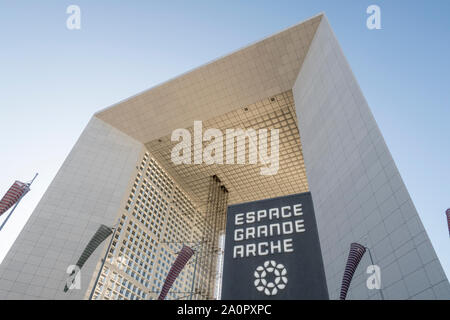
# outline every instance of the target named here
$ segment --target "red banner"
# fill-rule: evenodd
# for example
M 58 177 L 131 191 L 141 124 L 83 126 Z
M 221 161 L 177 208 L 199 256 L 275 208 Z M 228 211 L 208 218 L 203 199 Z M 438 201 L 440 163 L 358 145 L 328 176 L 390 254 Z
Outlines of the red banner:
M 450 235 L 450 208 L 446 210 L 447 219 L 449 232 Z
M 352 279 L 356 269 L 364 254 L 366 250 L 365 247 L 357 243 L 352 243 L 350 248 L 350 252 L 348 258 L 344 274 L 342 282 L 340 296 L 340 300 L 345 300 L 347 295 L 348 290 Z
M 19 181 L 15 181 L 15 182 L 0 201 L 0 216 L 4 213 L 20 200 L 20 198 L 24 196 L 30 189 L 28 184 Z
M 183 247 L 175 261 L 170 270 L 165 281 L 160 294 L 157 300 L 164 300 L 166 296 L 179 274 L 182 270 L 188 261 L 194 253 L 193 249 L 187 246 L 183 246 Z

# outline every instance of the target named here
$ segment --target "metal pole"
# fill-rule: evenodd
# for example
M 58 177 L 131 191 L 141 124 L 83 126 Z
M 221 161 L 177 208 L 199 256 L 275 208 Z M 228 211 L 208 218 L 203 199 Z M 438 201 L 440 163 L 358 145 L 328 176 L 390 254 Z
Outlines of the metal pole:
M 194 292 L 195 284 L 196 272 L 198 256 L 198 249 L 196 250 L 195 259 L 194 270 L 192 282 L 191 291 L 190 299 L 188 300 L 192 300 L 192 297 Z M 199 245 L 200 247 L 200 242 Z
M 24 195 L 22 195 L 17 202 L 13 208 L 7 216 L 6 218 L 0 227 L 0 231 L 1 231 L 8 220 L 20 202 Z
M 38 173 L 36 173 L 33 179 L 29 182 L 28 186 L 32 186 L 31 185 L 34 181 L 38 175 Z
M 4 221 L 0 227 L 0 231 L 1 231 L 8 220 L 12 214 L 13 213 L 20 202 L 25 195 L 26 194 L 23 194 L 16 203 L 13 208 L 9 213 Z M 38 173 L 36 173 L 33 179 L 27 184 L 29 188 L 35 179 L 38 175 Z
M 375 265 L 373 261 L 373 260 L 370 249 L 367 247 L 366 246 L 367 251 L 368 251 L 372 266 L 373 265 Z M 384 297 L 381 287 L 381 283 L 380 279 L 377 279 L 380 283 L 379 282 L 380 286 L 380 293 L 382 300 L 385 300 Z
M 107 258 L 107 256 L 111 247 L 113 240 L 118 228 L 118 224 L 114 229 L 114 231 L 111 237 L 111 239 L 108 246 L 99 271 L 90 294 L 89 300 L 92 300 L 93 295 L 97 284 L 102 271 Z M 120 219 L 119 220 L 120 222 Z

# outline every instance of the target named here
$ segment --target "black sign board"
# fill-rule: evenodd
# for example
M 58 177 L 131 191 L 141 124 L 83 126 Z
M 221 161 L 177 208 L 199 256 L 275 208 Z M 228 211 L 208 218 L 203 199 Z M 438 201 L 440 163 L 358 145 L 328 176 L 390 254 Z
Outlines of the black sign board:
M 311 194 L 309 192 L 276 198 L 228 206 L 226 231 L 222 291 L 221 298 L 225 300 L 264 299 L 273 300 L 296 299 L 328 299 L 328 293 Z

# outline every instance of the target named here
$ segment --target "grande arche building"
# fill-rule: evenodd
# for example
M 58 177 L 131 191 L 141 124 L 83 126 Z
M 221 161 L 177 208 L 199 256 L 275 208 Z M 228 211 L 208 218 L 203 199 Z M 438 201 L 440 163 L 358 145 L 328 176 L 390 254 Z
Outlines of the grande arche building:
M 374 261 L 380 266 L 383 295 L 387 299 L 450 299 L 449 283 L 373 116 L 325 15 L 319 15 L 98 112 L 91 119 L 0 267 L 0 299 L 155 299 L 182 243 L 202 247 L 194 279 L 194 264 L 188 264 L 170 291 L 168 299 L 215 299 L 220 291 L 220 248 L 227 205 L 305 192 L 312 193 L 329 296 L 337 300 L 350 244 L 355 241 L 370 248 Z M 202 120 L 204 128 L 254 128 L 278 128 L 280 133 L 279 170 L 275 175 L 261 175 L 259 164 L 233 165 L 175 165 L 171 160 L 171 131 L 181 127 L 192 131 L 195 120 Z M 64 292 L 70 265 L 74 265 L 100 224 L 117 228 L 113 236 L 98 247 L 80 271 L 79 288 Z M 366 285 L 369 257 L 365 254 L 351 284 L 348 299 L 381 299 L 379 290 L 369 290 Z

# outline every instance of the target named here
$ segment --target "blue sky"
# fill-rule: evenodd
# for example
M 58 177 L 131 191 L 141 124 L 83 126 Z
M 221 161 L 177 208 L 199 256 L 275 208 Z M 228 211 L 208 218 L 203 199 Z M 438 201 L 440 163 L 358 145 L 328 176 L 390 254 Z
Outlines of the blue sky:
M 31 179 L 36 171 L 40 173 L 31 191 L 22 202 L 0 235 L 0 261 L 6 253 L 94 112 L 196 67 L 279 31 L 321 12 L 325 12 L 365 95 L 446 272 L 450 277 L 450 242 L 444 212 L 450 205 L 450 80 L 450 18 L 450 1 L 357 0 L 263 1 L 252 0 L 128 1 L 101 0 L 8 1 L 0 0 L 0 147 L 0 196 L 6 191 L 15 179 L 25 181 Z M 382 30 L 367 30 L 366 25 L 366 8 L 373 3 L 381 7 Z M 81 7 L 81 30 L 71 31 L 66 28 L 66 9 L 71 3 Z

